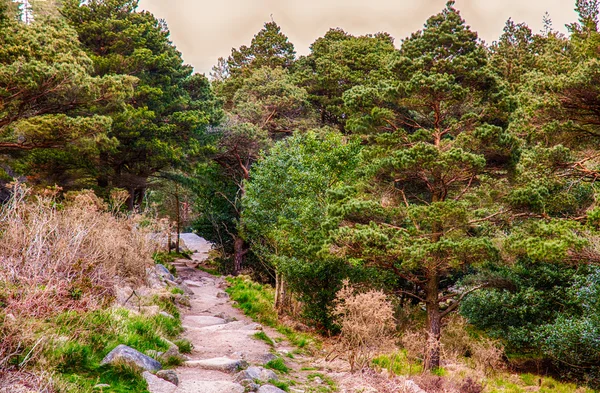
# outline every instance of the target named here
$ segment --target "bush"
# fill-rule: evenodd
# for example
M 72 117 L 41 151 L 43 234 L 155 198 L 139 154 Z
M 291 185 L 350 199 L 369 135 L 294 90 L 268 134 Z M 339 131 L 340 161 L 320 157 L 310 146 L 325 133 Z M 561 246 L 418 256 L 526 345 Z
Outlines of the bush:
M 383 292 L 373 290 L 363 293 L 357 293 L 346 281 L 336 297 L 336 304 L 333 311 L 341 328 L 338 351 L 346 357 L 351 366 L 351 370 L 355 371 L 369 365 L 375 354 L 384 349 L 388 349 L 394 345 L 394 336 L 395 330 L 393 305 L 387 299 Z

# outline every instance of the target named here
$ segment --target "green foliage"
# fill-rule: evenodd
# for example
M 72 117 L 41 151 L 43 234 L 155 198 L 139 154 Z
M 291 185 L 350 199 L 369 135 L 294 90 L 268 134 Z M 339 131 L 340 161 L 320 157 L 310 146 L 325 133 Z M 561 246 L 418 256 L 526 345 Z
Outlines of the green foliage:
M 392 374 L 399 375 L 412 375 L 420 373 L 422 370 L 422 365 L 410 362 L 408 358 L 405 349 L 396 353 L 388 355 L 381 355 L 373 359 L 372 364 L 379 369 L 384 369 Z
M 185 339 L 175 340 L 174 342 L 177 346 L 181 354 L 189 354 L 191 353 L 193 348 L 193 344 L 189 340 Z
M 387 74 L 385 63 L 388 56 L 394 52 L 393 38 L 385 33 L 355 37 L 338 28 L 329 30 L 323 37 L 316 40 L 311 46 L 311 52 L 308 56 L 300 58 L 295 67 L 295 77 L 300 85 L 306 88 L 309 98 L 319 113 L 321 125 L 344 126 L 346 121 L 346 111 L 342 97 L 345 92 L 355 86 L 365 84 L 375 84 Z
M 261 331 L 256 333 L 252 336 L 256 339 L 259 340 L 266 342 L 269 346 L 274 347 L 275 345 L 275 343 L 265 332 Z
M 331 330 L 332 324 L 328 309 L 343 279 L 349 274 L 347 264 L 325 252 L 321 252 L 328 238 L 328 231 L 337 225 L 336 219 L 329 214 L 329 193 L 342 186 L 351 179 L 358 162 L 360 147 L 355 141 L 348 141 L 332 130 L 295 135 L 275 145 L 268 154 L 254 166 L 251 179 L 247 184 L 243 205 L 242 226 L 246 238 L 251 244 L 256 255 L 274 269 L 283 273 L 290 286 L 306 304 L 306 316 L 323 328 Z
M 131 189 L 130 208 L 134 200 L 139 203 L 147 186 L 146 179 L 160 170 L 188 164 L 201 146 L 200 140 L 208 124 L 216 124 L 220 115 L 208 81 L 203 75 L 192 74 L 192 68 L 183 64 L 181 55 L 169 40 L 169 32 L 165 24 L 146 11 L 137 11 L 137 0 L 96 0 L 83 3 L 78 0 L 64 1 L 61 13 L 77 32 L 80 41 L 93 62 L 94 72 L 99 75 L 127 74 L 136 76 L 138 80 L 134 96 L 123 110 L 110 113 L 113 124 L 109 136 L 119 142 L 116 146 L 103 148 L 100 157 L 99 169 L 95 174 L 99 187 L 114 186 Z
M 82 314 L 71 312 L 60 315 L 46 328 L 55 331 L 57 335 L 63 338 L 48 348 L 45 355 L 55 366 L 59 374 L 59 379 L 66 383 L 68 391 L 90 391 L 93 386 L 99 383 L 108 383 L 115 392 L 146 392 L 146 384 L 137 371 L 124 366 L 100 366 L 100 362 L 107 353 L 119 344 L 128 345 L 143 353 L 149 350 L 165 352 L 169 346 L 161 337 L 173 337 L 173 325 L 181 325 L 178 321 L 158 315 L 153 317 L 134 315 L 123 309 L 98 311 Z
M 265 364 L 265 367 L 269 369 L 275 370 L 282 373 L 287 374 L 290 370 L 285 363 L 285 362 L 282 358 L 278 357 L 275 359 L 271 360 Z
M 274 309 L 274 294 L 272 288 L 267 285 L 263 285 L 255 283 L 248 279 L 235 278 L 237 279 L 227 279 L 231 286 L 226 291 L 230 296 L 231 300 L 235 301 L 237 306 L 247 315 L 259 322 L 268 326 L 275 326 L 277 322 L 277 314 Z

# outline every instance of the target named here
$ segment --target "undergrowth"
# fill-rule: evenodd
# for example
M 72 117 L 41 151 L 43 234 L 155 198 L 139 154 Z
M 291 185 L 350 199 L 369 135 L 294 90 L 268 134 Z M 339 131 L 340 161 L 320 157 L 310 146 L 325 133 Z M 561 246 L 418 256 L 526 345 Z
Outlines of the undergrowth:
M 230 285 L 226 290 L 232 300 L 236 302 L 236 307 L 240 308 L 247 316 L 260 323 L 273 328 L 278 332 L 286 337 L 290 343 L 297 347 L 297 351 L 310 351 L 321 348 L 321 342 L 314 336 L 308 333 L 298 332 L 286 325 L 279 323 L 276 311 L 274 307 L 274 291 L 271 286 L 259 284 L 254 282 L 248 278 L 242 276 L 233 278 L 226 278 Z

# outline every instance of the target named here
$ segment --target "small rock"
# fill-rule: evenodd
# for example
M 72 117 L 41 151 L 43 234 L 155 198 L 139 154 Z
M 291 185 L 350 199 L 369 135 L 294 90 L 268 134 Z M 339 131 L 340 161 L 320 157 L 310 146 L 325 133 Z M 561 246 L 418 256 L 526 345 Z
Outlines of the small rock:
M 230 296 L 225 292 L 218 292 L 216 296 L 218 298 L 227 298 Z
M 171 319 L 175 319 L 176 318 L 172 315 L 164 311 L 162 311 L 158 314 Z
M 177 390 L 177 386 L 146 371 L 141 374 L 146 381 L 148 385 L 148 391 L 152 393 L 173 393 Z
M 266 353 L 260 357 L 260 362 L 264 364 L 277 359 L 278 357 L 275 355 L 271 353 Z
M 223 312 L 214 315 L 214 317 L 222 319 L 227 323 L 233 322 L 239 320 L 235 317 L 232 317 L 228 315 L 227 315 Z
M 161 370 L 156 373 L 157 377 L 169 382 L 177 386 L 179 385 L 179 380 L 178 376 L 175 371 L 171 370 Z
M 164 265 L 160 264 L 155 264 L 155 269 L 158 275 L 164 279 L 166 279 L 174 282 L 175 281 L 175 277 L 171 273 Z
M 246 389 L 246 391 L 256 392 L 260 387 L 261 386 L 253 381 L 253 380 L 246 379 L 244 380 L 239 381 L 240 385 L 244 386 Z
M 315 377 L 313 381 L 317 384 L 322 384 L 323 382 L 323 381 L 320 377 L 316 376 L 318 377 Z
M 113 364 L 117 362 L 123 362 L 132 364 L 144 370 L 155 372 L 161 369 L 162 365 L 154 359 L 130 347 L 121 344 L 115 348 L 102 360 L 101 365 L 109 364 Z
M 412 380 L 409 379 L 404 382 L 405 391 L 411 393 L 426 393 L 417 383 Z
M 188 361 L 183 364 L 189 367 L 199 367 L 204 369 L 221 371 L 231 373 L 235 372 L 248 367 L 248 363 L 243 360 L 237 360 L 224 357 L 220 357 L 222 358 L 217 358 L 200 360 Z
M 266 369 L 262 367 L 258 367 L 252 366 L 238 373 L 233 381 L 239 382 L 243 380 L 257 380 L 265 382 L 272 380 L 278 381 L 277 375 L 271 370 Z
M 286 392 L 272 385 L 263 385 L 258 389 L 257 393 L 284 393 Z
M 191 304 L 188 296 L 179 294 L 175 294 L 174 296 L 173 294 L 173 298 L 175 302 L 175 303 L 181 306 L 188 307 L 188 308 L 191 307 Z
M 168 350 L 161 355 L 161 361 L 162 359 L 165 363 L 166 362 L 171 358 L 176 358 L 182 361 L 186 359 L 183 356 L 179 351 L 178 347 L 176 346 L 171 346 Z

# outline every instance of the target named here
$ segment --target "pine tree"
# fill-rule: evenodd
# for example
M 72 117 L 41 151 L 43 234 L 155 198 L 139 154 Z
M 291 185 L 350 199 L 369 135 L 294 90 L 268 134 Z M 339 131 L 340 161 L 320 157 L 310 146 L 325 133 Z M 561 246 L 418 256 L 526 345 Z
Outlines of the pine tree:
M 440 337 L 443 319 L 456 309 L 466 295 L 481 286 L 457 286 L 456 278 L 471 268 L 498 261 L 498 250 L 492 241 L 493 231 L 488 221 L 499 213 L 500 204 L 492 203 L 502 191 L 501 175 L 508 168 L 518 142 L 506 133 L 506 123 L 501 104 L 502 90 L 498 79 L 489 68 L 486 50 L 455 9 L 452 2 L 448 2 L 446 9 L 428 19 L 424 29 L 407 38 L 391 63 L 392 77 L 377 86 L 357 86 L 344 95 L 346 105 L 354 111 L 347 124 L 348 129 L 362 135 L 368 147 L 364 154 L 364 183 L 340 202 L 338 209 L 346 221 L 334 236 L 338 254 L 362 263 L 395 273 L 400 281 L 408 284 L 399 290 L 413 296 L 426 305 L 429 338 L 424 368 L 430 370 L 440 366 Z

